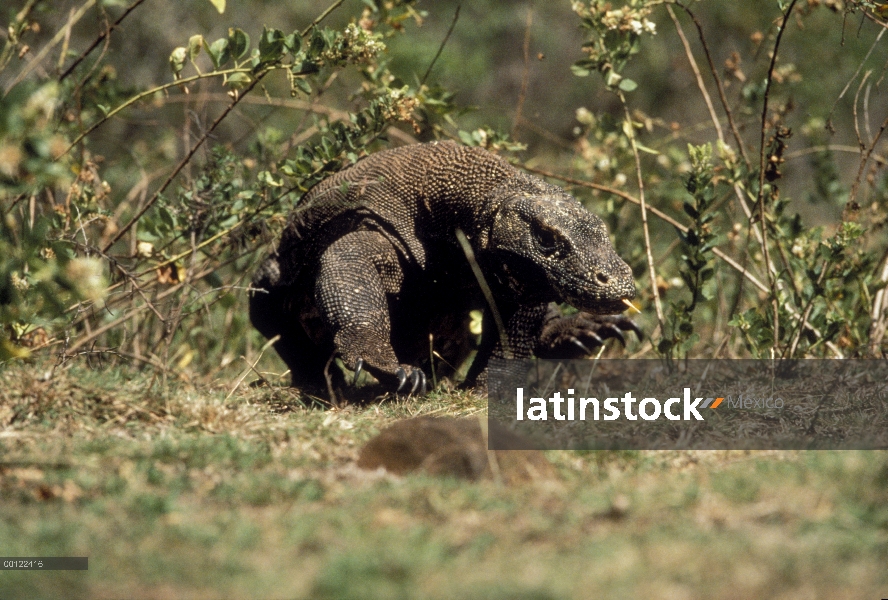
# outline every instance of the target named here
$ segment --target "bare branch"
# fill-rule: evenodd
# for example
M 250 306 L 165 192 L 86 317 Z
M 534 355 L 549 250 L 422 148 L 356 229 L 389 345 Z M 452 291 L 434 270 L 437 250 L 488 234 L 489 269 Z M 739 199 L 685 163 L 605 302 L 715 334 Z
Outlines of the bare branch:
M 457 5 L 451 24 L 434 57 L 420 81 L 420 87 L 425 84 L 433 68 L 441 54 L 453 31 L 459 17 L 461 7 L 461 3 Z
M 120 25 L 120 23 L 136 9 L 141 4 L 146 0 L 135 0 L 114 23 L 105 29 L 93 42 L 59 77 L 59 81 L 65 80 L 87 56 Z
M 640 156 L 636 142 L 634 129 L 625 96 L 619 89 L 618 94 L 624 109 L 628 135 L 635 160 L 637 182 L 639 189 L 639 205 L 641 209 L 641 216 L 645 247 L 649 269 L 650 284 L 656 312 L 661 331 L 665 333 L 665 320 L 656 280 L 655 264 L 652 252 L 649 229 L 647 218 L 647 207 L 645 198 Z
M 237 95 L 231 103 L 216 119 L 200 138 L 159 188 L 137 214 L 133 216 L 127 224 L 119 230 L 115 236 L 103 247 L 103 252 L 107 252 L 117 241 L 121 239 L 157 200 L 175 178 L 190 161 L 202 144 L 206 141 L 216 128 L 228 115 L 239 102 L 241 98 L 249 94 L 268 72 L 267 70 L 255 75 L 252 81 L 241 93 Z

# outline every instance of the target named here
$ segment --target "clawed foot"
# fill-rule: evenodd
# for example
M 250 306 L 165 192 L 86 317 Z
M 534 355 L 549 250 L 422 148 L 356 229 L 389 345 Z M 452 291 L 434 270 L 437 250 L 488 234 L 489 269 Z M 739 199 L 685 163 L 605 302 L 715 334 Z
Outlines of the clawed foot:
M 589 313 L 581 312 L 572 315 L 554 317 L 544 325 L 536 354 L 542 358 L 558 358 L 565 359 L 586 357 L 593 354 L 592 348 L 603 345 L 606 339 L 617 338 L 624 347 L 626 342 L 623 332 L 633 330 L 639 339 L 644 339 L 643 331 L 630 319 L 623 315 L 593 315 Z
M 427 382 L 425 374 L 421 369 L 411 368 L 409 375 L 403 367 L 399 367 L 396 372 L 399 381 L 399 385 L 396 392 L 401 394 L 409 380 L 410 386 L 410 394 L 416 393 L 418 390 L 420 394 L 425 394 L 427 390 Z
M 427 390 L 427 379 L 424 373 L 421 369 L 408 366 L 400 366 L 393 372 L 399 383 L 395 393 L 407 393 L 412 394 L 416 393 L 425 394 Z M 354 371 L 354 383 L 357 384 L 358 379 L 367 363 L 361 358 L 357 359 Z M 375 371 L 368 368 L 368 371 Z

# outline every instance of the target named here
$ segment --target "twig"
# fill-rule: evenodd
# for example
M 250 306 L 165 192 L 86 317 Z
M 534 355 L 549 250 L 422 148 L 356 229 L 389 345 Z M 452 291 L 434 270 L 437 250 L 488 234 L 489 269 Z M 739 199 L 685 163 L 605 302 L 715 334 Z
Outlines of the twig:
M 239 102 L 241 98 L 247 95 L 269 71 L 265 70 L 257 74 L 246 88 L 234 98 L 227 108 L 223 111 L 192 147 L 188 153 L 176 167 L 160 187 L 129 222 L 117 232 L 115 236 L 103 247 L 103 252 L 107 252 L 117 241 L 121 239 L 158 199 L 175 178 L 190 161 L 202 144 L 206 141 L 216 128 L 228 115 Z
M 433 68 L 441 54 L 453 31 L 459 17 L 461 7 L 461 3 L 457 5 L 451 24 L 434 57 L 420 81 L 419 88 L 426 82 Z
M 870 355 L 875 356 L 877 350 L 880 346 L 885 335 L 888 316 L 886 313 L 886 305 L 888 305 L 888 294 L 886 294 L 886 287 L 882 287 L 876 294 L 873 301 L 873 305 L 871 313 L 871 323 L 869 331 L 869 339 Z M 880 262 L 882 266 L 880 277 L 881 281 L 888 281 L 888 250 L 887 248 Z
M 861 135 L 859 123 L 859 117 L 857 111 L 857 107 L 859 103 L 859 99 L 860 93 L 866 82 L 872 73 L 872 70 L 868 70 L 861 81 L 856 92 L 852 109 L 852 113 L 854 124 L 854 128 L 858 143 L 859 149 L 861 152 L 865 150 L 867 145 L 864 141 Z
M 857 77 L 868 59 L 878 44 L 886 29 L 882 29 L 877 36 L 863 60 L 861 61 L 856 70 L 834 102 L 832 107 L 828 115 L 826 129 L 833 132 L 832 123 L 832 116 L 838 103 L 844 96 L 847 92 L 851 84 Z
M 687 58 L 695 75 L 698 87 L 702 94 L 709 110 L 711 119 L 716 129 L 718 139 L 722 144 L 726 144 L 721 126 L 711 101 L 700 71 L 697 65 L 690 46 L 676 17 L 671 7 L 667 5 L 667 9 L 675 25 L 679 36 L 684 46 Z M 694 21 L 720 95 L 723 107 L 728 117 L 732 132 L 747 168 L 749 168 L 749 161 L 745 153 L 744 145 L 734 122 L 720 79 L 716 70 L 700 24 L 695 17 L 686 7 L 682 7 Z M 738 202 L 749 220 L 752 214 L 746 202 L 743 190 L 738 182 L 734 180 L 732 187 Z M 757 229 L 751 228 L 761 244 L 762 240 Z M 765 267 L 774 270 L 773 266 L 769 261 Z
M 817 294 L 812 294 L 802 314 L 802 319 L 799 323 L 788 353 L 784 352 L 783 357 L 793 358 L 800 341 L 803 329 L 802 325 L 807 322 L 807 319 L 814 305 L 814 301 L 817 297 Z M 815 288 L 820 286 L 826 273 L 828 265 L 828 261 L 823 261 L 821 268 L 821 272 L 815 284 Z
M 133 318 L 148 307 L 147 305 L 142 305 L 132 309 L 130 312 L 110 322 L 105 324 L 77 341 L 65 350 L 71 352 L 85 345 L 94 339 L 117 326 Z M 192 278 L 195 281 L 202 279 L 222 267 L 235 261 L 239 257 L 235 257 L 221 264 L 211 266 Z M 155 302 L 159 301 L 180 290 L 184 285 L 184 283 L 179 283 L 156 295 Z
M 629 138 L 635 161 L 637 182 L 639 190 L 639 205 L 641 209 L 641 218 L 650 279 L 651 289 L 655 305 L 656 312 L 661 331 L 665 334 L 665 319 L 657 286 L 655 264 L 653 257 L 647 215 L 647 208 L 644 191 L 644 184 L 642 174 L 640 157 L 635 137 L 634 127 L 625 97 L 622 91 L 618 90 L 618 96 L 624 109 L 627 134 Z
M 212 77 L 225 76 L 237 73 L 250 73 L 252 69 L 246 68 L 235 68 L 196 75 L 190 77 L 179 79 L 173 82 L 161 85 L 133 96 L 123 103 L 110 111 L 76 138 L 57 159 L 69 152 L 98 127 L 126 108 L 145 98 L 165 90 L 183 85 L 195 81 Z
M 702 25 L 690 9 L 679 2 L 675 2 L 689 15 L 698 30 L 698 35 L 719 93 L 719 97 L 728 120 L 733 135 L 747 170 L 751 170 L 751 165 L 728 102 L 721 79 L 716 68 L 703 31 Z M 751 224 L 752 212 L 746 201 L 745 193 L 739 183 L 735 181 L 732 186 L 736 199 L 744 214 L 750 221 L 750 229 L 760 245 L 765 245 L 765 239 L 761 232 Z M 772 273 L 776 275 L 776 268 L 765 251 L 766 262 L 765 266 L 769 274 L 769 281 Z M 776 282 L 777 289 L 782 290 L 782 282 L 778 278 Z M 741 273 L 745 273 L 745 268 Z
M 715 65 L 703 32 L 702 25 L 690 9 L 679 2 L 675 3 L 684 10 L 693 21 L 697 29 L 699 38 L 709 65 L 711 73 L 715 81 L 721 103 L 739 151 L 748 169 L 750 165 L 742 139 L 730 108 L 730 105 L 727 99 L 722 82 Z
M 85 50 L 81 54 L 59 77 L 60 82 L 67 78 L 80 63 L 107 37 L 112 33 L 128 15 L 146 0 L 135 0 L 124 12 L 121 16 L 96 38 L 90 46 Z
M 38 53 L 26 66 L 19 74 L 4 90 L 3 95 L 8 94 L 10 90 L 20 83 L 32 70 L 38 66 L 52 49 L 64 39 L 70 29 L 84 16 L 87 11 L 95 5 L 96 0 L 87 0 L 78 10 L 74 12 L 65 25 L 56 34 Z
M 455 232 L 456 237 L 468 261 L 472 271 L 489 306 L 495 323 L 499 333 L 502 350 L 505 357 L 510 358 L 511 354 L 509 346 L 509 342 L 505 325 L 500 314 L 491 290 L 478 264 L 473 250 L 465 234 L 462 230 L 458 229 Z
M 715 110 L 690 46 L 681 26 L 671 7 L 667 3 L 667 11 L 672 20 L 681 41 L 699 89 L 703 97 L 708 110 L 719 140 L 724 144 L 724 137 L 720 122 L 715 112 Z
M 872 134 L 870 126 L 869 101 L 873 84 L 869 83 L 864 94 L 863 109 L 864 107 L 864 124 L 867 136 L 868 139 L 872 139 Z
M 785 154 L 784 159 L 789 160 L 825 151 L 844 152 L 860 155 L 861 148 L 848 145 L 831 144 L 813 146 Z M 870 158 L 883 166 L 888 165 L 888 158 L 874 153 Z
M 308 26 L 299 34 L 304 37 L 315 27 L 344 2 L 344 0 L 336 0 Z
M 759 189 L 757 195 L 757 201 L 761 230 L 761 247 L 766 265 L 770 265 L 771 261 L 769 253 L 767 234 L 767 220 L 764 202 L 766 147 L 767 120 L 769 101 L 769 96 L 780 43 L 797 0 L 792 0 L 784 15 L 776 37 L 767 74 L 762 106 L 760 141 Z M 773 317 L 774 335 L 773 350 L 776 354 L 779 343 L 779 309 L 777 289 L 775 282 L 776 274 L 772 272 L 771 268 L 766 268 L 773 307 Z
M 855 201 L 863 175 L 866 166 L 881 137 L 888 126 L 888 117 L 886 117 L 868 150 L 862 154 L 858 171 L 851 189 L 849 196 L 848 205 L 852 206 Z
M 529 172 L 559 180 L 571 184 L 608 193 L 617 196 L 637 205 L 640 205 L 640 200 L 628 193 L 618 189 L 604 185 L 578 179 L 529 166 L 525 164 L 520 166 L 525 170 Z M 687 233 L 688 228 L 662 211 L 652 206 L 648 206 L 646 209 L 671 225 Z
M 255 368 L 265 351 L 269 348 L 281 338 L 281 335 L 277 335 L 268 340 L 260 350 L 256 359 L 240 377 L 232 389 L 225 398 L 224 401 L 227 401 L 235 392 L 249 373 L 256 370 Z M 245 360 L 245 357 L 240 357 Z
M 156 307 L 150 301 L 139 284 L 138 276 L 132 274 L 124 268 L 118 260 L 102 252 L 97 248 L 85 243 L 81 244 L 73 240 L 72 243 L 77 250 L 83 250 L 88 254 L 91 250 L 108 262 L 109 266 L 119 271 L 125 279 L 129 280 L 133 287 L 135 292 L 139 294 L 147 305 L 159 320 L 163 322 L 164 318 Z M 81 302 L 74 306 L 80 306 L 84 303 Z M 65 311 L 70 311 L 71 307 Z M 128 295 L 132 296 L 132 292 Z
M 521 86 L 511 133 L 511 137 L 515 139 L 519 125 L 522 119 L 522 114 L 523 108 L 526 98 L 529 81 L 529 52 L 531 32 L 531 28 L 533 16 L 533 8 L 531 3 L 528 7 L 525 32 L 523 44 L 523 68 Z
M 244 216 L 239 222 L 222 232 L 223 234 L 232 232 L 249 221 L 254 217 L 276 202 L 276 200 L 271 200 L 259 206 L 250 213 Z M 162 263 L 155 264 L 131 277 L 138 279 L 172 262 L 168 260 Z M 119 282 L 112 285 L 107 288 L 108 292 L 112 291 L 125 284 L 125 282 Z M 229 260 L 225 264 L 229 263 L 255 251 L 255 248 Z M 78 302 L 66 309 L 66 313 L 79 308 L 84 302 Z M 184 255 L 174 257 L 176 261 L 189 253 L 184 253 Z M 103 256 L 110 260 L 112 258 L 103 253 Z M 200 277 L 204 276 L 210 271 L 206 271 Z M 101 253 L 99 249 L 95 247 L 95 251 Z M 71 325 L 77 325 L 77 320 Z M 111 303 L 106 302 L 106 306 Z M 219 236 L 214 236 L 218 239 Z

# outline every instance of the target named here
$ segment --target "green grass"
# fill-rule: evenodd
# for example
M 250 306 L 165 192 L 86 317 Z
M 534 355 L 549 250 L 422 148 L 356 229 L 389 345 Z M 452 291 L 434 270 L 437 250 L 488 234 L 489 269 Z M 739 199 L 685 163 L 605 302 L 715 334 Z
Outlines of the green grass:
M 560 473 L 560 481 L 540 481 L 512 487 L 418 476 L 399 478 L 358 470 L 353 464 L 360 446 L 388 423 L 417 414 L 482 415 L 487 402 L 472 394 L 442 393 L 423 400 L 392 400 L 334 412 L 311 407 L 289 389 L 239 390 L 226 400 L 230 389 L 172 385 L 164 392 L 157 381 L 117 372 L 68 371 L 41 382 L 39 368 L 7 368 L 0 375 L 0 547 L 7 556 L 89 556 L 89 571 L 0 571 L 0 597 L 5 598 L 611 598 L 841 598 L 886 597 L 888 583 L 888 457 L 881 452 L 548 452 Z

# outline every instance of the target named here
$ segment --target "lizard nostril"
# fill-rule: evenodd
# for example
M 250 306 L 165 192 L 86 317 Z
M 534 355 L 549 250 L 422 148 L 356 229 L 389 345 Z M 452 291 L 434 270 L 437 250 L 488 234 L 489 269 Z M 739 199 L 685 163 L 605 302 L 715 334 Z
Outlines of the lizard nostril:
M 609 279 L 606 274 L 600 272 L 596 274 L 596 278 L 599 282 L 603 284 L 607 284 L 609 281 Z

